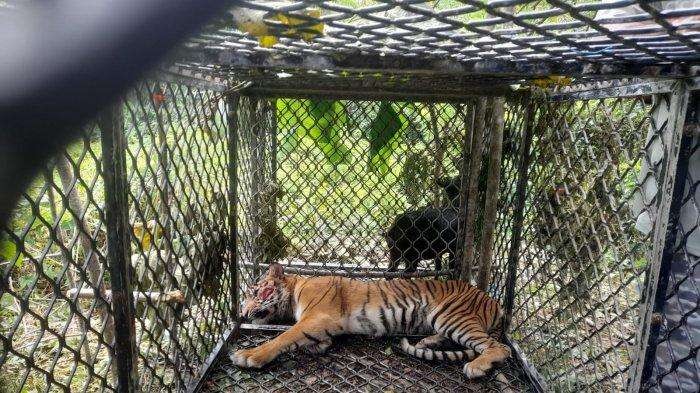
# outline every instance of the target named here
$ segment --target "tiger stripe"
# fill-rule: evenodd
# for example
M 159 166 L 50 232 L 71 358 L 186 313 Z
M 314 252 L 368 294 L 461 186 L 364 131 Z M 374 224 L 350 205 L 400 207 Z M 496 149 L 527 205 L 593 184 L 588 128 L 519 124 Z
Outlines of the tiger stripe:
M 274 339 L 255 348 L 238 351 L 231 357 L 235 364 L 244 367 L 259 367 L 270 362 L 282 353 L 302 347 L 313 353 L 322 353 L 329 347 L 334 336 L 345 334 L 362 334 L 374 336 L 390 336 L 396 334 L 431 334 L 421 341 L 419 346 L 410 344 L 407 339 L 401 340 L 401 349 L 408 355 L 427 360 L 450 361 L 468 360 L 462 371 L 470 378 L 482 376 L 495 364 L 510 357 L 510 349 L 495 339 L 502 334 L 503 314 L 498 303 L 484 292 L 464 282 L 456 281 L 420 280 L 359 281 L 341 277 L 305 277 L 284 274 L 281 266 L 272 264 L 268 273 L 247 295 L 242 316 L 263 316 L 252 322 L 264 323 L 274 318 L 296 318 L 297 324 Z M 431 346 L 449 339 L 465 349 L 452 351 L 434 350 Z M 268 294 L 263 298 L 256 297 L 261 293 Z
M 401 347 L 402 351 L 409 355 L 422 359 L 428 360 L 453 361 L 471 360 L 476 356 L 476 352 L 470 349 L 466 349 L 459 351 L 449 351 L 435 350 L 428 348 L 418 348 L 414 345 L 410 344 L 407 338 L 403 337 L 401 341 Z

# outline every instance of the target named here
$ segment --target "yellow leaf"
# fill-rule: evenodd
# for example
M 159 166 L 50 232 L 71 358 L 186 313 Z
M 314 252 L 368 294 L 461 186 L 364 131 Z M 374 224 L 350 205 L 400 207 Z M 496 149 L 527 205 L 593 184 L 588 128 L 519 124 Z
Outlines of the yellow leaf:
M 155 220 L 152 220 L 147 223 L 145 230 L 143 223 L 140 222 L 134 223 L 132 229 L 135 237 L 140 244 L 143 250 L 149 250 L 154 241 L 162 237 L 163 231 L 162 227 L 158 225 Z
M 544 78 L 535 79 L 531 81 L 531 84 L 537 86 L 541 88 L 548 88 L 554 86 L 566 86 L 571 84 L 572 78 L 565 76 L 551 75 Z
M 282 13 L 277 13 L 273 15 L 273 18 L 278 20 L 288 28 L 281 33 L 285 36 L 294 37 L 300 36 L 304 41 L 309 41 L 318 36 L 323 35 L 325 26 L 322 22 L 313 23 L 309 18 L 319 19 L 321 15 L 320 10 L 304 10 L 302 15 L 308 18 L 296 17 L 298 16 Z
M 265 48 L 269 48 L 275 45 L 278 41 L 277 37 L 269 35 L 264 35 L 259 37 L 259 43 L 261 47 Z

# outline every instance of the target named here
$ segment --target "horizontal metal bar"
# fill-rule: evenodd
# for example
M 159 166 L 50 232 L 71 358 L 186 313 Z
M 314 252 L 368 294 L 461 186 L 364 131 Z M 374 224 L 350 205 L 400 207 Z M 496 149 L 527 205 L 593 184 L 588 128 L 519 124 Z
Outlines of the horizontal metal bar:
M 298 268 L 283 265 L 285 273 L 292 274 L 319 276 L 336 276 L 360 278 L 407 278 L 422 277 L 451 276 L 452 270 L 443 270 L 439 271 L 431 270 L 424 270 L 411 273 L 399 272 L 389 272 L 378 268 L 374 269 L 369 268 L 359 269 L 355 271 L 339 270 L 332 270 L 327 267 L 311 268 Z M 250 262 L 244 262 L 242 265 L 253 268 L 254 264 Z M 258 265 L 261 269 L 269 266 L 269 264 L 263 263 Z M 343 269 L 345 267 L 337 266 L 338 269 Z
M 403 101 L 407 100 L 425 102 L 461 102 L 468 101 L 481 96 L 509 96 L 515 94 L 513 90 L 507 88 L 495 87 L 487 91 L 467 91 L 459 93 L 447 92 L 402 91 L 368 90 L 363 91 L 353 90 L 309 89 L 293 89 L 289 88 L 281 89 L 265 87 L 250 87 L 243 94 L 263 97 L 286 98 L 326 98 L 360 100 L 398 100 Z
M 333 56 L 317 54 L 286 54 L 257 52 L 251 53 L 228 49 L 203 48 L 198 50 L 191 49 L 180 53 L 179 57 L 183 63 L 191 62 L 203 64 L 215 64 L 236 69 L 244 69 L 315 70 L 319 71 L 348 70 L 366 72 L 400 73 L 417 75 L 452 74 L 494 76 L 514 76 L 527 77 L 557 75 L 582 76 L 596 76 L 614 75 L 618 77 L 628 77 L 648 75 L 681 77 L 690 75 L 690 69 L 687 65 L 619 62 L 609 62 L 604 65 L 583 61 L 532 60 L 523 62 L 495 59 L 472 61 L 463 61 L 441 58 L 437 59 L 411 56 L 347 53 L 339 53 Z
M 164 71 L 156 74 L 153 79 L 160 81 L 180 84 L 196 88 L 220 92 L 226 92 L 229 88 L 225 82 L 216 80 L 207 80 L 203 74 L 201 77 L 192 76 L 182 73 L 177 73 L 170 71 Z
M 630 81 L 615 81 L 595 82 L 578 87 L 565 88 L 549 94 L 549 99 L 555 102 L 577 100 L 584 100 L 610 98 L 629 97 L 657 94 L 662 94 L 670 92 L 676 82 L 676 79 L 654 80 L 636 80 Z
M 239 325 L 241 330 L 247 330 L 270 331 L 278 331 L 280 332 L 288 330 L 291 326 L 289 325 L 281 325 L 263 324 L 259 325 L 253 324 L 243 323 Z M 421 338 L 426 337 L 426 335 L 407 334 L 399 333 L 392 333 L 391 337 L 398 337 Z

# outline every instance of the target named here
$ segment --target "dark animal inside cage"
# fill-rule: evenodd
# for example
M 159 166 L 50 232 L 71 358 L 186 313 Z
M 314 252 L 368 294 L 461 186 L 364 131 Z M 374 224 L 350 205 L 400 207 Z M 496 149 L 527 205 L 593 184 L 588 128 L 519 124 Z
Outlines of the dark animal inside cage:
M 458 213 L 460 186 L 460 178 L 437 179 L 436 184 L 444 189 L 448 197 L 449 205 L 440 207 L 424 207 L 414 210 L 407 211 L 397 217 L 392 225 L 385 235 L 389 249 L 390 260 L 388 271 L 392 272 L 397 270 L 402 261 L 405 265 L 405 273 L 415 272 L 421 260 L 434 260 L 436 272 L 442 270 L 441 258 L 445 253 L 450 253 L 450 270 L 456 266 L 456 248 L 459 218 Z

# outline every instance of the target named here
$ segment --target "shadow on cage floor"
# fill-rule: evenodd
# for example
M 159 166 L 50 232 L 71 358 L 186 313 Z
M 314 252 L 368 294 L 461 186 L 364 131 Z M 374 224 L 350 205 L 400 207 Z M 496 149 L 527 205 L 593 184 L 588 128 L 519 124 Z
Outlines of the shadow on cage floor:
M 445 363 L 424 361 L 404 355 L 395 345 L 399 339 L 375 339 L 359 336 L 343 336 L 335 339 L 332 347 L 323 355 L 312 355 L 301 351 L 282 356 L 263 370 L 243 370 L 232 365 L 226 353 L 216 364 L 204 386 L 202 392 L 230 392 L 253 391 L 290 392 L 480 392 L 519 392 L 532 391 L 522 370 L 512 359 L 485 377 L 475 381 L 466 380 L 461 371 L 462 363 Z M 238 340 L 232 349 L 253 347 L 260 344 L 279 334 L 279 332 L 256 330 L 242 330 Z

